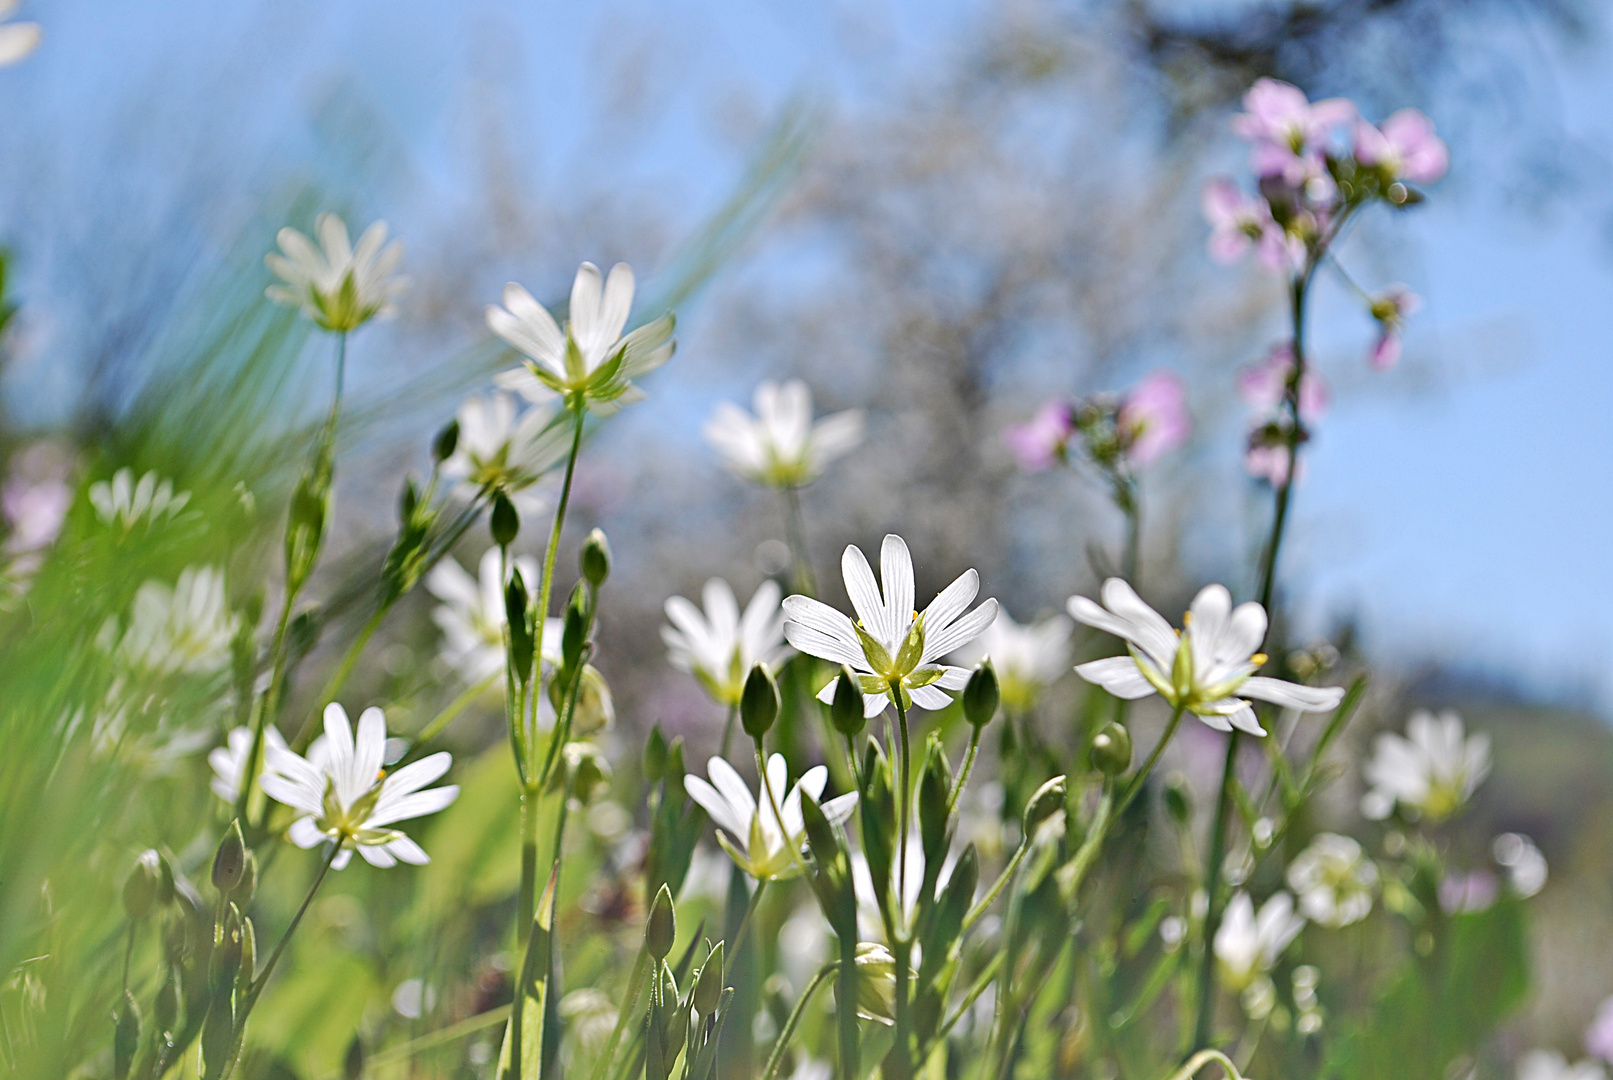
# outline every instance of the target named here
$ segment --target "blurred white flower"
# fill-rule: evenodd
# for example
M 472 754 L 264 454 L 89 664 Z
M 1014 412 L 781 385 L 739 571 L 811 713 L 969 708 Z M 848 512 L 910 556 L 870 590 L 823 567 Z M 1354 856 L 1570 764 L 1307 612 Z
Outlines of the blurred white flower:
M 1605 1061 L 1613 1062 L 1613 995 L 1602 1001 L 1584 1035 L 1583 1044 L 1587 1052 Z
M 782 384 L 764 380 L 754 392 L 754 417 L 730 402 L 720 402 L 702 429 L 706 440 L 722 454 L 731 470 L 742 477 L 773 488 L 799 488 L 818 478 L 829 463 L 851 451 L 862 442 L 864 419 L 861 410 L 846 410 L 813 423 L 811 392 L 802 380 L 790 380 Z
M 457 785 L 421 790 L 447 772 L 453 760 L 448 752 L 435 753 L 387 775 L 382 767 L 387 742 L 384 715 L 377 707 L 361 713 L 356 740 L 344 709 L 333 702 L 324 711 L 325 749 L 322 762 L 306 759 L 287 749 L 270 752 L 260 783 L 267 795 L 306 814 L 291 825 L 287 836 L 299 847 L 311 848 L 330 841 L 339 847 L 332 864 L 338 870 L 346 865 L 355 849 L 372 865 L 388 868 L 400 861 L 423 866 L 430 858 L 413 840 L 389 825 L 442 810 L 454 801 L 459 791 Z
M 1496 861 L 1506 872 L 1513 892 L 1519 897 L 1526 898 L 1534 896 L 1544 888 L 1548 877 L 1548 864 L 1543 854 L 1530 838 L 1521 834 L 1508 832 L 1497 836 L 1492 843 L 1492 853 Z
M 475 684 L 503 670 L 505 662 L 506 603 L 499 548 L 491 547 L 482 555 L 475 579 L 451 556 L 446 556 L 425 576 L 426 589 L 441 602 L 432 612 L 432 618 L 445 635 L 440 657 L 468 683 Z M 534 559 L 520 555 L 512 560 L 530 589 L 538 581 L 539 569 Z M 544 636 L 546 653 L 552 643 L 557 656 L 561 619 L 547 619 Z
M 998 677 L 1002 702 L 1011 712 L 1026 713 L 1033 707 L 1041 690 L 1064 674 L 1070 661 L 1070 640 L 1074 627 L 1073 621 L 1062 615 L 1055 615 L 1034 624 L 1018 624 L 1006 610 L 1000 608 L 996 618 L 975 641 L 956 651 L 952 658 L 965 667 L 972 667 L 989 657 Z
M 1301 910 L 1308 919 L 1331 929 L 1357 923 L 1368 916 L 1373 904 L 1373 892 L 1378 880 L 1378 870 L 1355 839 L 1338 834 L 1322 833 L 1289 865 L 1286 881 L 1298 896 Z
M 575 1036 L 582 1048 L 590 1052 L 596 1052 L 605 1045 L 614 1030 L 618 1017 L 617 1004 L 607 995 L 595 988 L 583 988 L 566 993 L 559 1003 L 560 1016 L 566 1021 L 569 1032 Z
M 350 244 L 347 226 L 337 214 L 326 212 L 319 215 L 314 226 L 319 246 L 295 228 L 281 228 L 276 237 L 282 253 L 269 253 L 264 262 L 283 281 L 266 288 L 266 296 L 279 303 L 302 308 L 318 325 L 330 331 L 351 331 L 376 316 L 387 317 L 396 310 L 392 298 L 406 286 L 406 280 L 392 275 L 404 252 L 401 240 L 386 244 L 387 224 L 381 220 L 370 225 L 361 236 L 356 247 Z
M 1537 1049 L 1523 1055 L 1518 1061 L 1516 1075 L 1518 1080 L 1607 1080 L 1607 1073 L 1601 1065 L 1591 1060 L 1584 1060 L 1571 1065 L 1561 1053 L 1553 1050 Z
M 6 23 L 0 26 L 0 67 L 8 66 L 25 58 L 36 48 L 42 37 L 42 29 L 38 23 L 27 21 Z M 0 0 L 0 20 L 8 19 L 18 6 L 18 0 Z
M 774 754 L 767 761 L 767 787 L 754 796 L 741 776 L 726 760 L 715 756 L 708 761 L 708 780 L 690 774 L 684 776 L 685 791 L 707 812 L 718 829 L 718 842 L 743 871 L 759 881 L 788 879 L 799 872 L 797 858 L 806 840 L 801 805 L 803 790 L 817 800 L 829 780 L 826 766 L 818 765 L 806 771 L 786 795 L 787 765 L 782 755 Z M 823 814 L 834 824 L 848 819 L 858 799 L 852 792 L 822 803 Z M 774 810 L 774 799 L 778 804 L 778 814 Z
M 1449 872 L 1439 884 L 1438 896 L 1442 909 L 1448 914 L 1483 911 L 1491 906 L 1496 898 L 1499 884 L 1495 875 L 1485 868 L 1466 873 L 1458 871 Z
M 503 306 L 490 305 L 485 309 L 488 328 L 527 358 L 526 366 L 497 376 L 498 383 L 538 403 L 558 395 L 583 397 L 594 412 L 604 416 L 645 396 L 631 381 L 664 364 L 674 353 L 674 317 L 669 314 L 622 337 L 635 291 L 634 275 L 628 265 L 618 263 L 604 279 L 595 265 L 584 262 L 575 276 L 564 332 L 550 313 L 517 283 L 507 284 L 502 295 Z
M 174 492 L 172 480 L 161 478 L 154 472 L 147 472 L 135 482 L 131 468 L 125 467 L 116 471 L 110 481 L 100 481 L 90 486 L 88 497 L 99 518 L 106 524 L 128 530 L 141 523 L 154 524 L 164 518 L 172 518 L 186 506 L 191 497 L 189 492 Z
M 225 746 L 214 748 L 208 755 L 208 761 L 215 774 L 210 786 L 215 795 L 228 804 L 234 806 L 241 792 L 248 759 L 255 738 L 251 728 L 239 725 L 228 733 Z M 267 725 L 264 731 L 265 762 L 271 754 L 287 749 L 284 739 L 273 725 Z
M 442 465 L 442 474 L 448 478 L 464 480 L 484 490 L 500 490 L 509 496 L 523 515 L 540 513 L 547 501 L 531 488 L 546 472 L 567 457 L 572 433 L 556 412 L 532 408 L 517 416 L 515 397 L 501 390 L 484 396 L 474 395 L 464 401 L 455 415 L 460 429 L 454 453 Z
M 906 847 L 905 876 L 898 861 L 893 863 L 891 871 L 892 898 L 900 900 L 899 927 L 911 927 L 922 891 L 926 865 L 921 836 L 916 829 L 910 832 Z M 883 920 L 866 857 L 859 851 L 854 851 L 850 858 L 859 932 L 864 939 L 885 942 Z M 949 882 L 956 860 L 955 852 L 948 849 L 937 875 L 936 888 L 937 893 Z M 915 946 L 918 963 L 923 953 Z M 895 897 L 899 887 L 902 895 Z M 895 851 L 903 850 L 899 844 Z
M 1174 708 L 1186 709 L 1212 728 L 1225 731 L 1235 728 L 1257 735 L 1266 735 L 1246 697 L 1304 711 L 1327 711 L 1337 706 L 1345 691 L 1336 687 L 1312 687 L 1253 674 L 1267 659 L 1256 651 L 1267 629 L 1267 616 L 1260 604 L 1249 602 L 1232 607 L 1230 594 L 1222 585 L 1208 585 L 1197 594 L 1185 619 L 1185 635 L 1176 631 L 1120 578 L 1109 578 L 1102 587 L 1103 607 L 1082 596 L 1071 596 L 1067 609 L 1076 620 L 1126 639 L 1130 656 L 1103 659 L 1076 666 L 1076 673 L 1122 699 L 1138 699 L 1157 692 Z
M 1278 892 L 1265 902 L 1257 915 L 1249 895 L 1241 890 L 1231 898 L 1214 940 L 1214 951 L 1218 961 L 1223 985 L 1232 992 L 1239 992 L 1273 968 L 1282 953 L 1304 927 L 1305 919 L 1294 912 L 1293 898 L 1287 892 Z
M 1418 710 L 1408 719 L 1406 738 L 1389 732 L 1377 736 L 1374 757 L 1364 767 L 1364 777 L 1372 787 L 1362 798 L 1362 813 L 1375 821 L 1389 817 L 1397 803 L 1413 814 L 1437 823 L 1459 810 L 1490 771 L 1489 738 L 1481 733 L 1464 738 L 1462 718 L 1454 711 L 1445 711 L 1437 717 L 1425 710 Z
M 128 624 L 118 638 L 115 618 L 102 632 L 102 644 L 116 644 L 116 657 L 130 669 L 161 675 L 180 673 L 206 675 L 224 670 L 231 660 L 230 646 L 238 621 L 228 607 L 223 569 L 207 566 L 185 568 L 173 586 L 151 579 L 140 586 L 134 598 Z
M 932 710 L 944 708 L 952 701 L 943 690 L 963 690 L 969 678 L 969 669 L 941 664 L 936 661 L 973 641 L 997 617 L 998 603 L 991 598 L 964 614 L 978 591 L 978 574 L 971 568 L 935 597 L 923 613 L 915 613 L 913 564 L 906 543 L 894 533 L 885 536 L 880 556 L 883 597 L 865 555 L 853 545 L 843 552 L 842 569 L 848 595 L 859 620 L 855 624 L 842 613 L 812 598 L 796 595 L 784 600 L 786 640 L 799 651 L 847 666 L 859 674 L 867 718 L 879 715 L 888 700 L 891 682 L 896 682 L 915 705 Z M 831 702 L 838 677 L 830 681 L 817 696 L 824 702 Z
M 671 666 L 693 675 L 717 703 L 724 706 L 738 705 L 750 668 L 759 662 L 775 668 L 788 652 L 784 644 L 784 617 L 780 609 L 781 589 L 775 581 L 765 580 L 756 590 L 742 615 L 732 588 L 723 579 L 708 579 L 702 593 L 704 612 L 682 596 L 668 597 L 664 610 L 672 625 L 660 628 Z

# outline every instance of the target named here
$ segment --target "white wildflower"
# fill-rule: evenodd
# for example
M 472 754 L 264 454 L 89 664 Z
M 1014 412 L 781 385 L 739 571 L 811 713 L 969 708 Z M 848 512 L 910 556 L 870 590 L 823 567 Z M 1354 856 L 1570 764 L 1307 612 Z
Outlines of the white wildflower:
M 1519 897 L 1526 898 L 1534 896 L 1544 888 L 1548 877 L 1548 864 L 1543 854 L 1530 838 L 1522 834 L 1509 832 L 1496 836 L 1492 843 L 1492 853 L 1497 863 L 1506 871 L 1509 883 L 1514 893 Z
M 738 705 L 749 670 L 758 662 L 774 668 L 789 651 L 784 645 L 784 617 L 780 608 L 781 589 L 776 582 L 767 579 L 757 588 L 742 615 L 733 591 L 726 581 L 715 578 L 707 581 L 702 592 L 704 611 L 679 595 L 665 601 L 665 612 L 672 625 L 660 628 L 671 666 L 693 675 L 720 706 Z
M 1022 714 L 1030 711 L 1043 688 L 1055 681 L 1066 671 L 1070 658 L 1070 640 L 1074 627 L 1073 621 L 1062 615 L 1055 615 L 1034 624 L 1019 624 L 1002 608 L 997 617 L 974 642 L 956 651 L 952 658 L 965 667 L 972 667 L 989 657 L 998 677 L 1002 702 L 1009 711 Z
M 38 23 L 29 21 L 17 21 L 0 24 L 0 67 L 8 66 L 25 58 L 37 47 L 42 37 L 42 29 Z M 0 0 L 0 21 L 8 19 L 18 6 L 18 0 Z
M 405 280 L 391 275 L 404 253 L 401 240 L 386 244 L 387 224 L 378 220 L 367 228 L 355 246 L 350 244 L 348 230 L 339 215 L 320 213 L 314 224 L 319 246 L 295 228 L 281 228 L 276 237 L 282 253 L 271 253 L 264 258 L 267 265 L 283 282 L 269 286 L 265 294 L 275 302 L 302 308 L 321 328 L 342 332 L 353 330 L 372 318 L 389 316 L 396 310 L 392 298 L 406 286 Z
M 117 639 L 115 620 L 110 621 L 102 639 L 105 644 L 116 639 L 116 656 L 130 669 L 161 675 L 181 673 L 199 675 L 214 674 L 227 668 L 231 657 L 230 646 L 238 621 L 228 607 L 223 569 L 205 566 L 185 568 L 173 586 L 152 579 L 141 585 L 135 594 L 128 625 Z
M 1375 821 L 1388 817 L 1397 805 L 1436 824 L 1457 811 L 1471 796 L 1490 770 L 1489 738 L 1481 733 L 1466 738 L 1462 721 L 1455 711 L 1446 711 L 1437 716 L 1419 709 L 1408 719 L 1406 738 L 1389 732 L 1377 736 L 1374 755 L 1363 770 L 1371 788 L 1362 799 L 1362 812 Z
M 782 384 L 764 380 L 754 392 L 754 416 L 728 401 L 718 405 L 702 430 L 706 440 L 722 454 L 730 468 L 738 475 L 764 485 L 783 489 L 801 487 L 818 478 L 829 463 L 849 452 L 862 442 L 864 421 L 861 410 L 847 410 L 813 422 L 811 392 L 803 381 L 793 379 Z
M 131 468 L 125 467 L 116 471 L 110 481 L 100 481 L 90 486 L 88 497 L 99 518 L 106 524 L 128 530 L 141 523 L 154 524 L 162 519 L 175 517 L 187 504 L 191 497 L 189 492 L 174 492 L 172 481 L 158 476 L 156 472 L 147 472 L 135 482 Z
M 1286 881 L 1298 896 L 1302 912 L 1310 920 L 1326 927 L 1336 928 L 1356 923 L 1367 917 L 1373 905 L 1373 892 L 1378 880 L 1377 866 L 1365 854 L 1359 843 L 1350 837 L 1331 833 L 1321 833 L 1289 864 Z
M 1241 890 L 1232 897 L 1214 939 L 1214 951 L 1218 961 L 1223 985 L 1233 992 L 1240 992 L 1272 969 L 1282 953 L 1304 927 L 1305 919 L 1294 912 L 1293 898 L 1287 892 L 1278 892 L 1265 902 L 1257 915 L 1249 895 Z
M 818 800 L 828 781 L 828 769 L 820 765 L 807 770 L 786 794 L 787 766 L 783 755 L 775 754 L 768 759 L 766 782 L 755 796 L 738 772 L 726 760 L 715 756 L 708 761 L 708 780 L 690 774 L 683 777 L 687 793 L 707 812 L 718 829 L 718 842 L 744 872 L 759 881 L 787 879 L 799 872 L 798 858 L 806 840 L 801 806 L 803 791 Z M 858 797 L 852 792 L 822 803 L 822 811 L 831 823 L 841 823 L 850 816 Z
M 460 429 L 454 453 L 442 465 L 443 476 L 465 481 L 483 490 L 499 490 L 510 496 L 522 514 L 540 513 L 546 501 L 531 490 L 533 484 L 568 455 L 572 431 L 553 410 L 529 409 L 518 416 L 514 397 L 501 390 L 466 398 L 455 415 Z
M 228 733 L 225 746 L 215 748 L 208 754 L 208 761 L 215 774 L 210 786 L 215 795 L 232 807 L 239 799 L 254 740 L 253 729 L 239 725 Z M 264 729 L 264 756 L 265 760 L 273 753 L 288 749 L 283 738 L 274 726 L 270 725 Z

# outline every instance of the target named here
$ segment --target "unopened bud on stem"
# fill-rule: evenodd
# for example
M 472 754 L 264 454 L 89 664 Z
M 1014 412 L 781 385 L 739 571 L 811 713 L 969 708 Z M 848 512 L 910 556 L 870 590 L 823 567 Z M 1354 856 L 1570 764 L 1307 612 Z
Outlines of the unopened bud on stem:
M 992 662 L 988 659 L 981 662 L 972 673 L 962 695 L 963 710 L 967 723 L 977 728 L 983 727 L 991 721 L 995 715 L 1000 701 L 1000 690 L 998 681 Z
M 1103 726 L 1093 739 L 1090 752 L 1091 763 L 1098 771 L 1109 777 L 1119 776 L 1126 772 L 1131 764 L 1133 753 L 1132 741 L 1126 728 L 1112 721 Z
M 753 739 L 761 739 L 777 719 L 780 708 L 780 696 L 776 681 L 766 665 L 759 663 L 752 667 L 744 685 L 740 705 L 740 715 L 743 728 Z
M 601 586 L 608 577 L 611 567 L 611 554 L 608 542 L 602 530 L 594 528 L 583 543 L 580 554 L 580 565 L 583 576 L 596 589 Z
M 658 961 L 663 961 L 670 952 L 676 936 L 675 910 L 668 885 L 663 884 L 657 894 L 651 908 L 646 925 L 646 946 L 651 956 Z
M 842 665 L 830 707 L 831 721 L 836 730 L 849 738 L 861 732 L 866 723 L 864 700 L 858 676 L 846 665 Z

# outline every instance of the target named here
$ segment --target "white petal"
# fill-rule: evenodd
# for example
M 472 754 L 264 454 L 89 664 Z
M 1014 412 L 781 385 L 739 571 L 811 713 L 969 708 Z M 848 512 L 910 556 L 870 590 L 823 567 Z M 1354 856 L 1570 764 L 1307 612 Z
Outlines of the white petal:
M 401 836 L 385 845 L 386 850 L 400 861 L 414 865 L 427 865 L 430 861 L 429 857 L 415 841 L 406 836 Z
M 746 837 L 749 825 L 748 819 L 742 822 L 734 809 L 713 786 L 704 779 L 687 773 L 684 778 L 685 790 L 690 797 L 705 810 L 715 824 L 742 840 Z
M 927 641 L 926 655 L 930 653 L 928 637 L 950 625 L 968 606 L 978 592 L 978 573 L 971 568 L 957 578 L 932 600 L 924 612 Z M 944 655 L 936 651 L 935 656 Z
M 1179 644 L 1177 636 L 1169 624 L 1157 612 L 1142 601 L 1128 583 L 1118 578 L 1111 578 L 1104 582 L 1101 596 L 1106 607 L 1131 627 L 1130 633 L 1123 635 L 1136 644 L 1164 670 L 1169 670 Z
M 895 646 L 906 633 L 915 613 L 913 561 L 905 541 L 898 534 L 886 534 L 881 549 L 881 572 L 887 620 L 888 643 Z
M 327 750 L 327 767 L 331 775 L 338 780 L 339 787 L 341 779 L 351 775 L 354 749 L 352 733 L 345 710 L 337 703 L 332 702 L 325 708 L 323 716 Z
M 1311 712 L 1331 710 L 1339 704 L 1344 694 L 1343 687 L 1312 687 L 1276 679 L 1256 676 L 1246 680 L 1238 690 L 1240 695 L 1270 702 L 1286 708 L 1292 708 Z
M 396 860 L 387 850 L 387 845 L 360 845 L 357 850 L 362 858 L 370 864 L 379 868 L 389 868 L 396 865 Z
M 1078 675 L 1089 682 L 1097 684 L 1116 697 L 1129 700 L 1139 699 L 1155 693 L 1155 689 L 1141 673 L 1135 660 L 1128 656 L 1096 660 L 1076 666 L 1075 670 Z
M 447 785 L 442 787 L 420 791 L 379 803 L 365 824 L 371 827 L 378 827 L 438 812 L 450 805 L 456 800 L 459 790 L 458 785 Z
M 352 856 L 352 849 L 345 848 L 337 852 L 331 864 L 333 869 L 338 870 L 344 869 L 350 861 Z
M 708 776 L 711 783 L 727 802 L 741 825 L 748 830 L 749 820 L 755 815 L 758 802 L 745 781 L 727 761 L 719 757 L 708 759 Z M 744 840 L 743 830 L 738 838 Z
M 288 838 L 299 848 L 310 849 L 327 840 L 327 836 L 319 830 L 313 817 L 303 817 L 294 821 L 288 831 Z
M 932 637 L 927 630 L 923 656 L 927 661 L 947 654 L 978 637 L 997 617 L 998 607 L 996 599 L 988 599 L 971 612 L 942 629 Z
M 855 808 L 858 798 L 857 793 L 853 792 L 832 799 L 822 804 L 821 808 L 826 818 L 833 824 L 840 824 L 847 820 Z
M 951 704 L 952 698 L 935 684 L 911 689 L 910 695 L 915 705 L 930 711 L 937 711 L 947 707 Z
M 859 548 L 848 544 L 842 555 L 842 572 L 848 597 L 864 628 L 875 638 L 889 647 L 895 632 L 887 617 L 886 608 L 868 561 Z

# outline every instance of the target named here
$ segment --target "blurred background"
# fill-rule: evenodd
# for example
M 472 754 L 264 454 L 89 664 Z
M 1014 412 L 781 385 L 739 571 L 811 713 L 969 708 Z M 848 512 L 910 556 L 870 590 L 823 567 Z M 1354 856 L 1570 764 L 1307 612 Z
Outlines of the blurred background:
M 725 575 L 742 594 L 784 569 L 780 506 L 726 474 L 699 431 L 717 401 L 746 402 L 761 378 L 803 377 L 823 410 L 866 409 L 869 441 L 804 497 L 817 571 L 835 600 L 838 550 L 899 530 L 914 549 L 923 596 L 971 565 L 1017 618 L 1058 610 L 1071 592 L 1091 589 L 1122 525 L 1100 488 L 1071 473 L 1021 476 L 1000 435 L 1050 396 L 1120 389 L 1160 367 L 1186 379 L 1196 426 L 1190 446 L 1144 478 L 1145 580 L 1165 611 L 1211 579 L 1247 594 L 1270 494 L 1242 472 L 1245 419 L 1232 374 L 1285 335 L 1282 284 L 1255 266 L 1220 268 L 1206 256 L 1198 192 L 1209 175 L 1246 171 L 1226 122 L 1253 78 L 1274 74 L 1317 96 L 1350 96 L 1373 118 L 1411 104 L 1432 116 L 1451 149 L 1451 173 L 1413 213 L 1371 215 L 1340 254 L 1369 289 L 1403 281 L 1425 299 L 1393 372 L 1368 370 L 1373 324 L 1337 279 L 1323 279 L 1312 342 L 1333 403 L 1312 444 L 1281 573 L 1280 606 L 1295 645 L 1329 639 L 1368 661 L 1380 680 L 1370 727 L 1399 726 L 1410 704 L 1455 706 L 1495 737 L 1497 770 L 1480 798 L 1477 831 L 1519 827 L 1538 839 L 1555 875 L 1536 924 L 1535 1038 L 1574 1042 L 1613 972 L 1573 960 L 1575 944 L 1613 935 L 1613 568 L 1613 303 L 1613 23 L 1589 0 L 1146 0 L 522 4 L 217 0 L 151 5 L 31 0 L 19 10 L 46 32 L 29 61 L 0 71 L 0 242 L 10 251 L 8 298 L 19 306 L 3 344 L 4 439 L 13 459 L 49 438 L 86 471 L 134 457 L 169 474 L 251 466 L 282 493 L 301 458 L 275 459 L 276 438 L 317 416 L 330 345 L 262 298 L 274 230 L 335 208 L 356 228 L 381 217 L 407 245 L 400 317 L 358 334 L 348 360 L 353 420 L 344 434 L 334 557 L 315 590 L 332 598 L 389 543 L 402 473 L 427 471 L 429 437 L 501 364 L 481 315 L 508 279 L 558 301 L 580 261 L 631 263 L 640 277 L 640 312 L 679 311 L 679 354 L 584 452 L 569 537 L 604 527 L 618 564 L 603 610 L 601 667 L 614 688 L 627 747 L 654 721 L 710 748 L 722 719 L 690 679 L 667 666 L 657 633 L 664 599 Z M 386 699 L 436 652 L 427 596 L 415 595 L 383 633 L 349 695 Z

